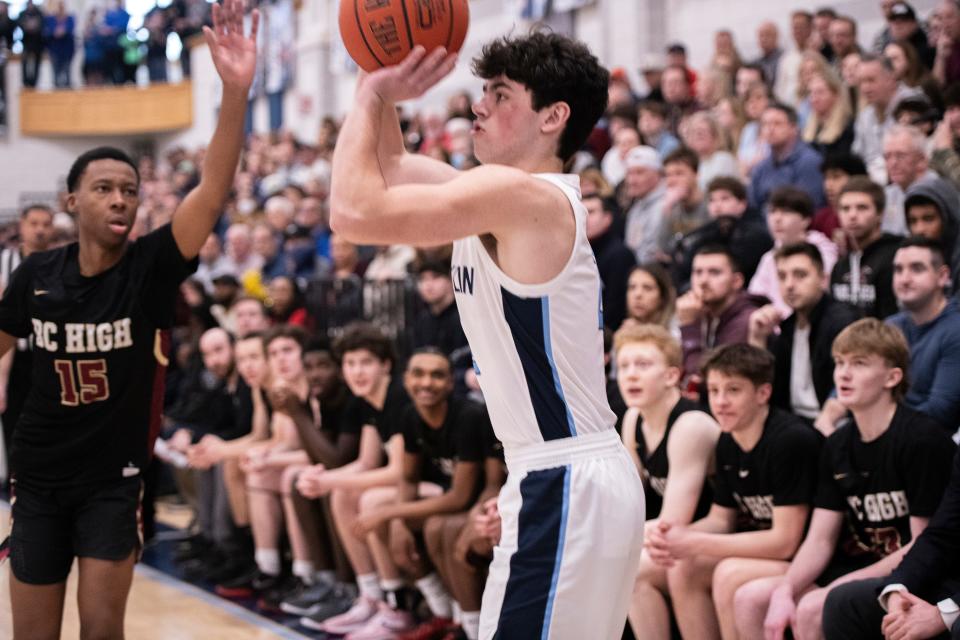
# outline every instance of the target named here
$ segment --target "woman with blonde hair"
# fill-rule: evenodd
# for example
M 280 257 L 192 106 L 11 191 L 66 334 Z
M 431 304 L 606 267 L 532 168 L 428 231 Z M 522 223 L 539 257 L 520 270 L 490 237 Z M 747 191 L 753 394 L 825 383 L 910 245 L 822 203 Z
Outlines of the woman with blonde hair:
M 740 100 L 734 96 L 728 96 L 721 99 L 713 109 L 712 113 L 720 126 L 724 139 L 723 147 L 731 150 L 738 149 L 741 132 L 747 121 L 745 110 Z
M 711 68 L 717 69 L 726 72 L 729 78 L 735 77 L 737 71 L 744 63 L 734 42 L 733 34 L 728 30 L 720 30 L 715 33 L 715 51 L 710 64 Z
M 803 139 L 822 155 L 849 152 L 854 139 L 854 119 L 848 96 L 840 79 L 831 69 L 812 76 L 808 83 L 811 102 L 811 114 L 803 131 Z
M 701 189 L 705 190 L 710 181 L 719 176 L 737 176 L 739 172 L 739 165 L 736 158 L 730 151 L 722 148 L 726 141 L 721 128 L 715 117 L 708 111 L 698 111 L 685 118 L 682 122 L 680 128 L 681 137 L 684 143 L 697 154 L 699 160 L 698 181 Z
M 817 51 L 805 51 L 801 56 L 798 77 L 796 98 L 797 112 L 801 130 L 805 127 L 811 112 L 809 93 L 809 82 L 815 74 L 825 74 L 831 72 L 831 67 L 828 61 Z
M 723 98 L 732 94 L 732 85 L 729 73 L 722 69 L 716 68 L 708 68 L 699 76 L 696 89 L 697 99 L 702 106 L 707 109 L 712 109 Z

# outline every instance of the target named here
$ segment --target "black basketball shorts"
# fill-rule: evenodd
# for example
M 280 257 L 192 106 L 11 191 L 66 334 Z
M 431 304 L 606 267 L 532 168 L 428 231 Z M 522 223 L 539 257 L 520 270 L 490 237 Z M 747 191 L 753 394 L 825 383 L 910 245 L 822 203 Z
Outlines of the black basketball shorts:
M 54 584 L 64 581 L 69 573 L 75 556 L 114 561 L 124 560 L 135 550 L 139 551 L 142 546 L 140 507 L 142 492 L 142 478 L 135 477 L 108 484 L 72 486 L 53 489 L 40 488 L 14 479 L 9 559 L 14 576 L 23 583 L 38 585 Z

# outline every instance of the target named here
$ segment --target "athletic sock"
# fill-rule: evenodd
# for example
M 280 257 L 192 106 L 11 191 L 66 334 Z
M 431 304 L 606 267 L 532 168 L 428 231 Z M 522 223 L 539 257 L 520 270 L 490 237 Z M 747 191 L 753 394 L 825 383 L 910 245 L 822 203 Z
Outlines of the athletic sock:
M 330 584 L 336 583 L 336 575 L 335 571 L 329 570 L 320 570 L 315 572 L 314 581 L 315 583 L 322 582 Z
M 461 614 L 461 625 L 468 640 L 478 640 L 479 638 L 480 611 L 471 612 L 463 611 Z
M 257 548 L 255 551 L 255 561 L 260 571 L 265 574 L 272 576 L 276 576 L 280 574 L 281 568 L 280 554 L 278 549 L 273 549 Z
M 376 573 L 357 575 L 356 579 L 360 594 L 361 595 L 372 600 L 381 601 L 384 596 L 383 591 L 380 586 L 378 577 Z
M 313 562 L 308 560 L 297 560 L 295 559 L 292 564 L 292 571 L 293 575 L 299 578 L 305 584 L 310 585 L 314 583 L 315 577 L 315 571 Z
M 463 611 L 458 602 L 454 600 L 452 604 L 452 621 L 456 624 L 460 624 L 462 619 L 462 615 Z
M 383 592 L 383 598 L 388 605 L 393 609 L 401 609 L 405 603 L 401 593 L 404 587 L 404 582 L 400 579 L 385 579 L 380 581 L 380 586 Z
M 428 606 L 433 615 L 440 618 L 451 618 L 452 614 L 452 600 L 442 581 L 437 573 L 432 573 L 416 581 L 416 585 L 426 600 Z

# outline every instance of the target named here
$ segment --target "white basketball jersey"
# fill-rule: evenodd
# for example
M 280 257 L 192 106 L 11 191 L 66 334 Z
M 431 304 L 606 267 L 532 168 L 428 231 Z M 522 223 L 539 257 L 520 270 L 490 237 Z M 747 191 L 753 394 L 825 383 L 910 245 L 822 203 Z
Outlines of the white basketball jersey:
M 608 406 L 605 387 L 601 285 L 595 257 L 585 234 L 586 209 L 580 201 L 579 177 L 567 174 L 533 174 L 561 189 L 571 203 L 576 221 L 576 235 L 572 254 L 560 274 L 547 283 L 534 285 L 518 283 L 499 269 L 477 235 L 454 242 L 452 276 L 461 321 L 473 355 L 474 365 L 496 435 L 506 449 L 613 429 L 615 416 Z

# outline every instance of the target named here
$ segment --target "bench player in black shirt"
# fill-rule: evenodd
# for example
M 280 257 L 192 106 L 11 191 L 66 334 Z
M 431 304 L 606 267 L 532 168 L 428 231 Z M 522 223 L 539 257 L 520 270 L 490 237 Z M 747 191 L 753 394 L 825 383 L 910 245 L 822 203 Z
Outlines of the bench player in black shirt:
M 405 412 L 401 428 L 405 447 L 403 477 L 396 490 L 391 492 L 394 500 L 377 504 L 361 514 L 355 528 L 358 535 L 377 534 L 370 539 L 371 546 L 380 547 L 374 557 L 392 560 L 406 577 L 412 579 L 426 598 L 434 619 L 426 622 L 422 631 L 425 636 L 431 629 L 435 634 L 452 623 L 452 599 L 417 538 L 446 514 L 465 512 L 472 504 L 481 488 L 485 446 L 492 429 L 485 407 L 473 401 L 452 397 L 454 382 L 452 367 L 449 357 L 435 347 L 424 347 L 414 352 L 407 365 L 403 382 L 414 403 Z M 425 484 L 431 485 L 431 493 L 442 492 L 438 495 L 425 494 L 421 489 Z
M 732 614 L 734 593 L 742 584 L 759 577 L 780 573 L 799 545 L 813 500 L 821 435 L 797 417 L 770 406 L 774 365 L 771 353 L 745 344 L 731 344 L 714 351 L 703 365 L 711 410 L 723 432 L 717 443 L 713 504 L 707 517 L 685 527 L 661 521 L 655 529 L 648 531 L 647 549 L 653 561 L 667 567 L 667 580 L 680 632 L 687 638 L 730 637 L 736 637 Z
M 624 444 L 636 462 L 642 478 L 646 500 L 647 528 L 656 527 L 659 520 L 681 525 L 686 525 L 707 515 L 712 501 L 706 479 L 713 471 L 714 452 L 720 432 L 717 423 L 695 402 L 682 397 L 678 386 L 682 373 L 682 351 L 679 343 L 660 325 L 644 324 L 624 327 L 614 337 L 618 384 L 628 409 L 621 422 L 621 433 Z M 661 637 L 669 634 L 670 623 L 669 605 L 665 598 L 668 589 L 666 571 L 654 563 L 645 552 L 641 557 L 629 618 L 636 637 Z
M 157 332 L 170 327 L 178 284 L 195 268 L 194 259 L 211 231 L 231 187 L 242 144 L 247 96 L 256 65 L 256 12 L 250 37 L 243 36 L 243 2 L 236 0 L 213 6 L 214 27 L 203 31 L 224 88 L 217 127 L 208 149 L 200 183 L 174 213 L 172 222 L 128 245 L 127 239 L 137 211 L 139 178 L 135 165 L 122 151 L 102 148 L 80 155 L 68 174 L 68 207 L 77 217 L 80 243 L 30 256 L 17 270 L 0 304 L 0 354 L 10 349 L 18 338 L 34 334 L 32 385 L 13 445 L 14 497 L 10 546 L 13 625 L 16 638 L 58 638 L 66 581 L 74 556 L 79 556 L 79 613 L 84 637 L 123 637 L 123 613 L 139 545 L 137 517 L 141 470 L 147 465 L 152 426 L 159 425 L 154 383 L 166 361 Z
M 870 317 L 850 325 L 839 334 L 832 345 L 835 361 L 834 378 L 839 400 L 852 412 L 852 421 L 843 425 L 827 439 L 821 452 L 819 478 L 812 521 L 804 541 L 783 577 L 756 580 L 739 589 L 735 599 L 737 625 L 741 638 L 781 637 L 791 627 L 796 638 L 812 639 L 821 637 L 823 603 L 832 588 L 852 581 L 885 576 L 898 565 L 937 508 L 949 479 L 956 445 L 934 419 L 910 409 L 902 403 L 907 385 L 907 370 L 910 360 L 908 345 L 898 329 Z

